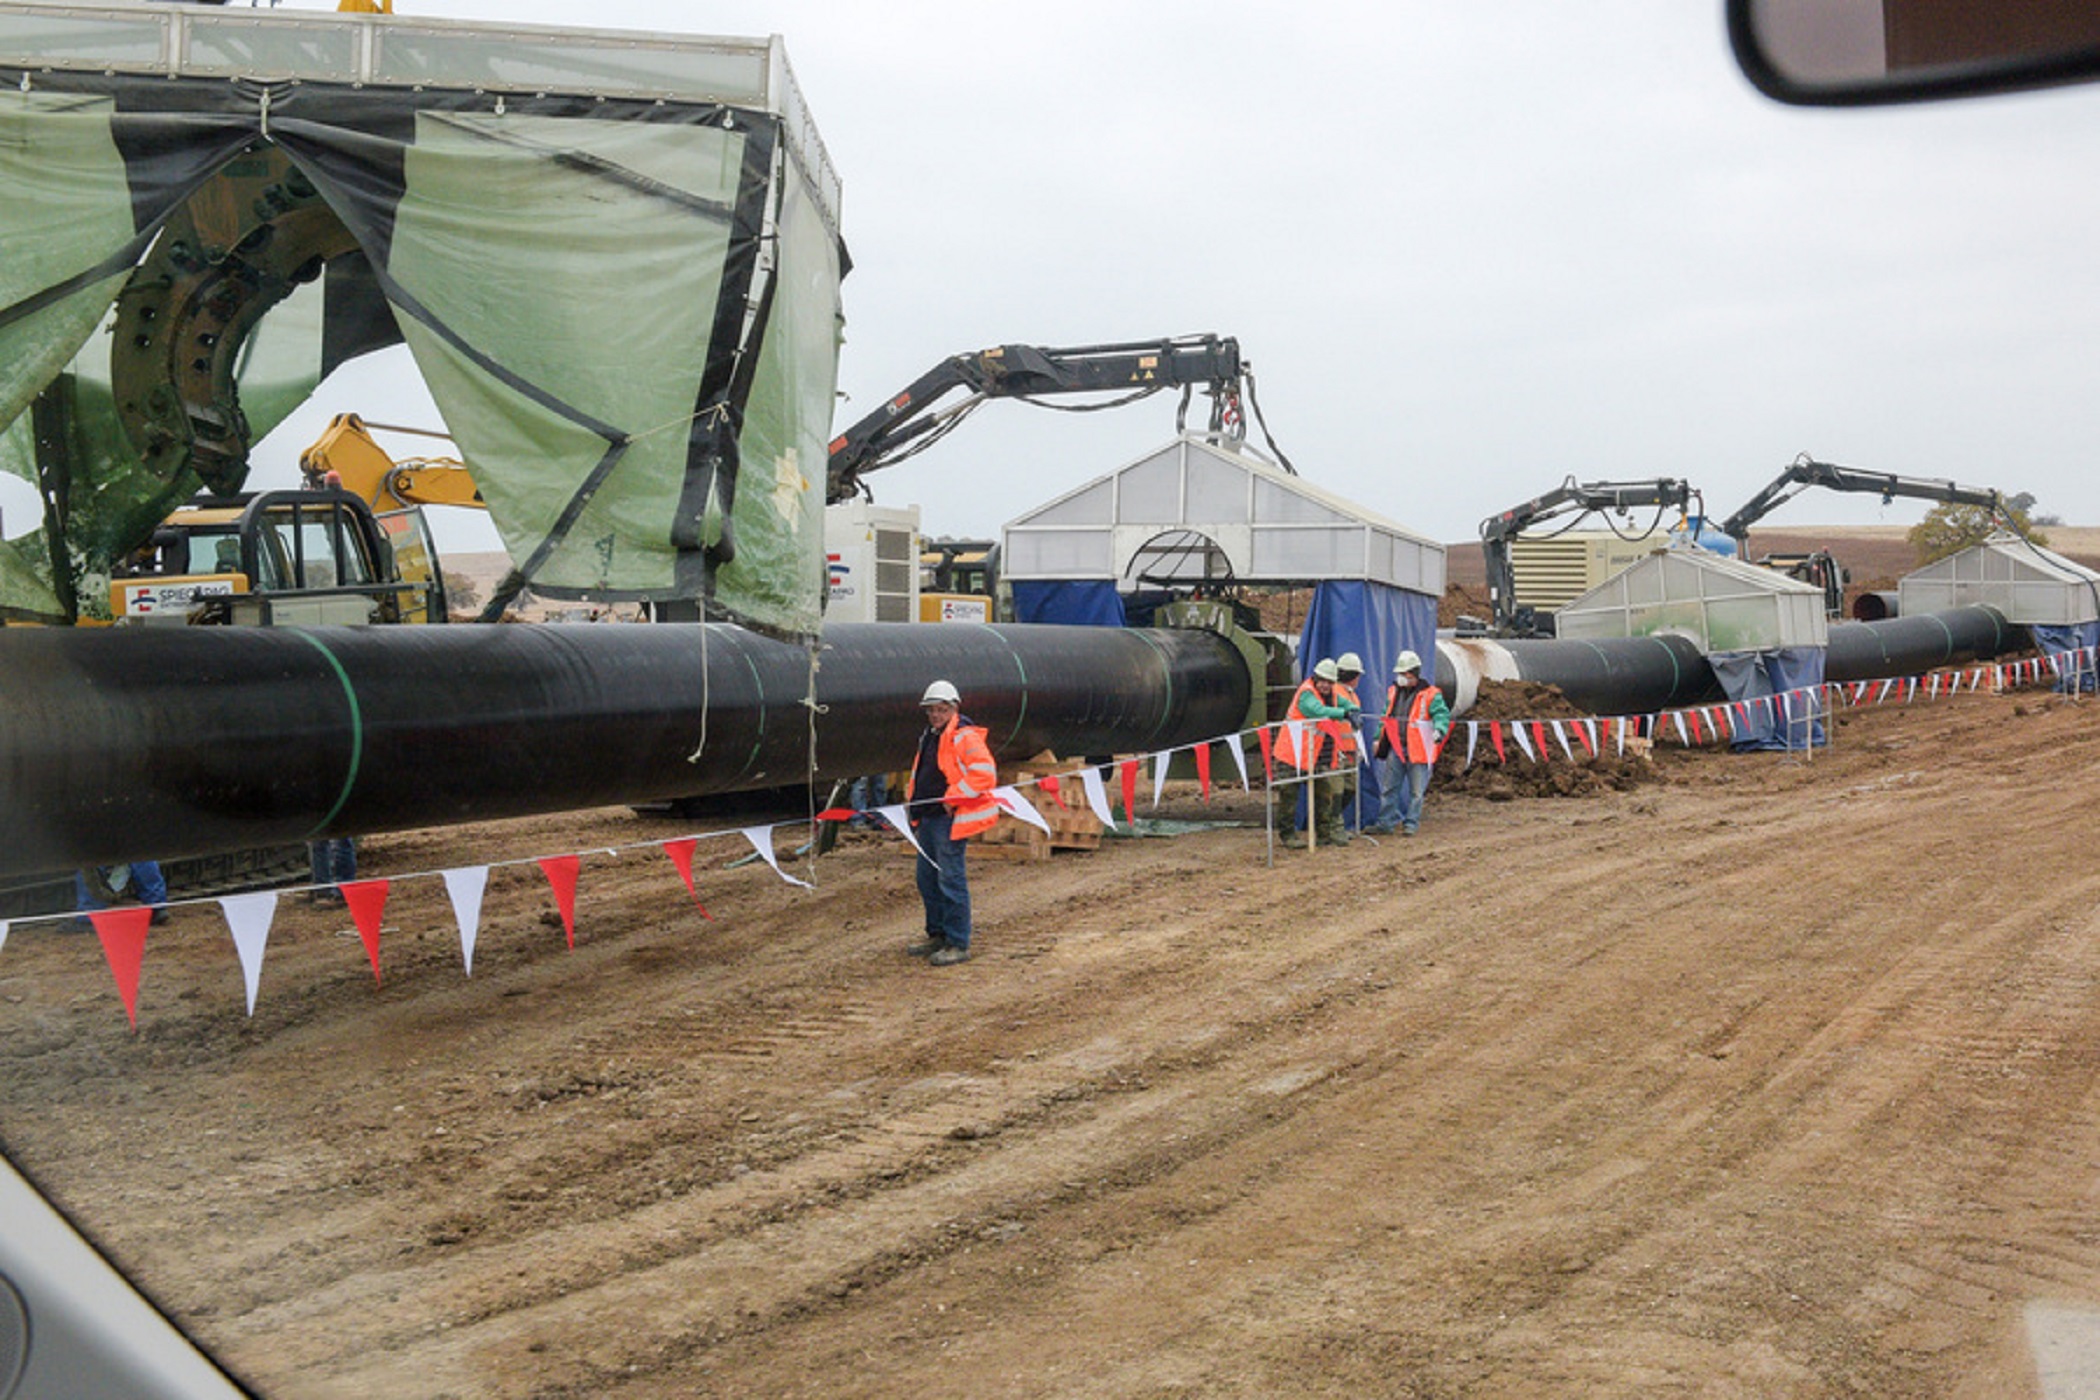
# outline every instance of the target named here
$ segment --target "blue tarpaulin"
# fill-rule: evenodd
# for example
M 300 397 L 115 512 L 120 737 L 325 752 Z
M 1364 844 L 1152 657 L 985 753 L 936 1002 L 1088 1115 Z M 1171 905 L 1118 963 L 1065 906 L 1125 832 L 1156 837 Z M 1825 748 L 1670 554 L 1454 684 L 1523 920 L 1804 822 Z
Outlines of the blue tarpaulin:
M 2084 648 L 2100 646 L 2100 620 L 2067 625 L 2030 625 L 2030 632 L 2035 645 L 2045 658 Z M 2066 668 L 2057 676 L 2056 689 L 2067 692 L 2080 684 L 2085 691 L 2095 690 L 2096 680 L 2094 669 L 2061 662 Z
M 1354 651 L 1366 667 L 1357 689 L 1367 717 L 1382 715 L 1395 657 L 1403 650 L 1413 650 L 1423 659 L 1425 676 L 1434 676 L 1437 599 L 1381 583 L 1348 580 L 1323 582 L 1316 587 L 1300 638 L 1298 657 L 1301 677 L 1320 661 Z M 1367 762 L 1360 770 L 1358 800 L 1352 825 L 1360 826 L 1375 820 L 1380 792 L 1374 766 Z
M 1123 602 L 1112 580 L 1070 581 L 1016 580 L 1011 584 L 1016 621 L 1032 623 L 1123 627 L 1126 621 Z
M 1735 737 L 1730 746 L 1735 751 L 1781 751 L 1828 743 L 1821 721 L 1826 652 L 1821 647 L 1794 647 L 1768 650 L 1714 653 L 1707 659 L 1729 702 L 1760 701 L 1763 697 L 1778 696 L 1769 705 L 1754 703 L 1734 712 Z

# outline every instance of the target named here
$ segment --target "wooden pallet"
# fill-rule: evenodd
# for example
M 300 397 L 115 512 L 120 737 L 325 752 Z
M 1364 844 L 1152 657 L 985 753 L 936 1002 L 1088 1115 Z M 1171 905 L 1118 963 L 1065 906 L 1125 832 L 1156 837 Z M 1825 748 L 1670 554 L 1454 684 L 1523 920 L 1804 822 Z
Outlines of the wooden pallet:
M 1047 752 L 1031 760 L 1002 769 L 998 778 L 1002 785 L 1012 785 L 1042 816 L 1050 831 L 1003 813 L 992 827 L 972 840 L 972 845 L 983 855 L 995 858 L 1046 861 L 1054 850 L 1092 850 L 1099 847 L 1103 826 L 1088 806 L 1078 774 L 1083 763 L 1062 761 Z M 1044 776 L 1059 777 L 1064 806 L 1039 783 Z

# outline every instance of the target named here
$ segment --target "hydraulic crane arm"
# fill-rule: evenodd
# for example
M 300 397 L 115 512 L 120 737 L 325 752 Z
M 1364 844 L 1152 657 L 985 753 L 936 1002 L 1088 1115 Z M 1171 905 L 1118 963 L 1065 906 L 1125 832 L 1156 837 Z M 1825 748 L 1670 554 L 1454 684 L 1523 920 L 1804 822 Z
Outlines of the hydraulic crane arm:
M 1240 405 L 1241 379 L 1249 378 L 1235 338 L 1203 335 L 1153 341 L 1064 348 L 1010 345 L 950 356 L 834 439 L 829 448 L 827 502 L 838 502 L 855 494 L 864 475 L 928 448 L 987 397 L 1021 398 L 1078 393 L 1124 391 L 1124 397 L 1085 409 L 1114 407 L 1174 386 L 1183 389 L 1182 414 L 1185 418 L 1191 389 L 1202 385 L 1211 399 L 1210 430 L 1238 438 L 1245 434 Z M 957 389 L 969 397 L 937 413 L 938 402 Z
M 1986 508 L 1996 515 L 2004 515 L 2004 499 L 1996 489 L 1967 487 L 1951 481 L 1915 478 L 1860 470 L 1819 461 L 1803 453 L 1720 526 L 1723 532 L 1736 542 L 1740 557 L 1747 557 L 1747 534 L 1752 525 L 1773 509 L 1813 485 L 1837 491 L 1880 495 L 1885 504 L 1897 496 Z
M 1687 482 L 1668 478 L 1627 482 L 1578 482 L 1571 476 L 1553 490 L 1482 521 L 1480 531 L 1495 628 L 1507 631 L 1515 621 L 1516 606 L 1510 540 L 1531 525 L 1570 512 L 1586 514 L 1609 511 L 1622 515 L 1634 508 L 1687 509 L 1694 493 Z

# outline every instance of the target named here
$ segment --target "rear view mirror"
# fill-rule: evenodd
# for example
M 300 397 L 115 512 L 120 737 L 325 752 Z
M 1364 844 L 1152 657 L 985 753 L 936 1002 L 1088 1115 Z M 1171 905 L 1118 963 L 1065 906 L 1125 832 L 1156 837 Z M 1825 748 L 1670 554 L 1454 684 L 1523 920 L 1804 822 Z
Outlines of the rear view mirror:
M 2086 81 L 2100 75 L 2100 5 L 2089 0 L 1793 0 L 1727 0 L 1730 39 L 1740 66 L 1756 87 L 1776 100 L 1799 105 L 1865 105 L 1984 94 Z

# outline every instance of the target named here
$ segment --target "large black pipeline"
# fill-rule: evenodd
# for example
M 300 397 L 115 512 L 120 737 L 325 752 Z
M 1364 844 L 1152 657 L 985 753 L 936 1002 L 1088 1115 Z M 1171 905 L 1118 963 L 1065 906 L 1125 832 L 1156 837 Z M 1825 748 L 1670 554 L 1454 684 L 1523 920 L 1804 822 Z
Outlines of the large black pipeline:
M 365 833 L 789 784 L 907 767 L 923 723 L 917 703 L 927 681 L 950 679 L 1000 757 L 1149 751 L 1240 730 L 1252 695 L 1246 666 L 1232 644 L 1211 632 L 1039 626 L 841 625 L 827 629 L 811 696 L 810 653 L 724 625 L 599 625 L 403 628 L 0 629 L 0 876 L 262 846 L 332 834 Z
M 1445 639 L 1438 643 L 1437 679 L 1457 714 L 1471 707 L 1481 682 L 1518 680 L 1555 685 L 1575 704 L 1598 713 L 1638 714 L 1721 699 L 1721 687 L 1696 644 L 1680 636 L 1587 641 L 1552 639 Z M 1994 607 L 1975 605 L 1914 617 L 1830 625 L 1824 677 L 1834 683 L 1916 674 L 1944 665 L 1994 657 L 2028 644 L 2026 629 L 2009 623 Z

